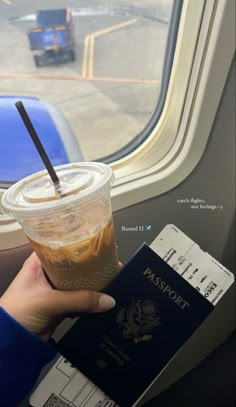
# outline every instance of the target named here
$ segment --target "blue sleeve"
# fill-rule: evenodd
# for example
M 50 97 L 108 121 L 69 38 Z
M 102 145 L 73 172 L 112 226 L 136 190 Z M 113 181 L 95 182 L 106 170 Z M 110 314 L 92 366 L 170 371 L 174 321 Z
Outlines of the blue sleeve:
M 50 343 L 43 341 L 25 328 L 8 314 L 4 309 L 0 307 L 0 407 L 16 407 L 18 403 L 25 398 L 32 388 L 43 366 L 51 360 L 56 355 L 56 351 Z

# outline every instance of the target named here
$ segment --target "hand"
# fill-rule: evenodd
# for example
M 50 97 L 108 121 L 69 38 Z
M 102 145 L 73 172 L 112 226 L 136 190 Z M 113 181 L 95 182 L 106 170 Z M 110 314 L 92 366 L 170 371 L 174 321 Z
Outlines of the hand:
M 114 307 L 115 303 L 113 298 L 105 294 L 93 291 L 59 291 L 52 288 L 45 277 L 40 261 L 34 252 L 25 262 L 22 268 L 5 293 L 0 299 L 0 306 L 16 320 L 29 330 L 40 337 L 44 340 L 48 340 L 59 323 L 67 316 L 73 313 L 104 312 Z

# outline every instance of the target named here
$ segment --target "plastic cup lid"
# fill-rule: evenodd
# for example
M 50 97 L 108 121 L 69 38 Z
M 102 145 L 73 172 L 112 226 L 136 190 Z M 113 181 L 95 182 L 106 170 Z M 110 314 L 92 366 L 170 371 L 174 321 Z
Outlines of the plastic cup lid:
M 0 225 L 7 224 L 11 223 L 16 222 L 14 218 L 11 217 L 6 215 L 3 211 L 3 209 L 1 203 L 1 198 L 5 192 L 5 190 L 0 189 Z
M 80 202 L 90 198 L 95 194 L 105 191 L 110 191 L 114 178 L 112 170 L 108 165 L 102 163 L 88 162 L 84 162 L 62 165 L 55 168 L 56 172 L 60 181 L 61 198 L 56 192 L 55 188 L 46 170 L 34 174 L 21 180 L 9 188 L 2 197 L 2 207 L 6 213 L 17 217 L 17 214 L 29 213 L 51 209 L 59 209 L 65 205 L 75 202 Z

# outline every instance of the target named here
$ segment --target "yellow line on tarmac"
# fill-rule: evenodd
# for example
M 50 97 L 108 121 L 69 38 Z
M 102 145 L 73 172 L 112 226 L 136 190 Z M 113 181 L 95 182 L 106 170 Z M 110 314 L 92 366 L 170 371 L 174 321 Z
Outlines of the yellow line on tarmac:
M 85 37 L 84 44 L 83 58 L 82 63 L 82 71 L 81 75 L 83 79 L 85 79 L 87 75 L 88 57 L 89 53 L 90 41 L 90 35 L 88 35 Z
M 88 79 L 92 79 L 93 77 L 94 58 L 94 34 L 90 35 L 90 46 L 88 64 Z
M 98 36 L 104 35 L 113 31 L 118 30 L 122 28 L 133 24 L 137 22 L 139 20 L 135 19 L 132 19 L 119 24 L 114 25 L 102 30 L 97 31 L 91 34 L 95 37 L 99 37 Z
M 4 73 L 0 73 L 0 78 L 7 78 L 26 79 L 26 78 L 34 80 L 50 80 L 73 81 L 83 81 L 106 82 L 121 83 L 154 84 L 159 84 L 161 80 L 155 79 L 146 79 L 132 78 L 98 77 L 94 77 L 90 79 L 86 78 L 82 78 L 81 76 L 77 75 L 72 76 L 60 75 L 33 74 L 7 73 L 2 72 Z
M 136 19 L 132 19 L 119 24 L 114 25 L 102 30 L 97 31 L 90 34 L 89 52 L 88 61 L 88 79 L 93 79 L 94 71 L 94 58 L 95 38 L 97 38 L 98 37 L 120 29 L 135 23 L 139 20 Z M 84 77 L 82 73 L 82 76 L 84 79 L 85 75 Z
M 66 80 L 75 81 L 83 79 L 78 75 L 71 76 L 61 75 L 51 75 L 43 74 L 17 73 L 8 73 L 2 72 L 4 73 L 0 73 L 0 78 L 9 78 L 24 79 L 26 78 L 34 80 L 34 79 L 49 80 Z
M 156 79 L 148 79 L 130 78 L 124 78 L 106 77 L 94 77 L 90 80 L 92 81 L 101 82 L 122 83 L 135 84 L 160 84 L 160 80 Z
M 117 30 L 135 23 L 137 22 L 137 19 L 132 19 L 119 24 L 114 25 L 102 30 L 97 31 L 92 33 L 88 35 L 86 35 L 84 42 L 84 47 L 82 63 L 82 71 L 81 73 L 82 79 L 93 79 L 94 71 L 94 56 L 95 38 L 109 33 L 113 31 Z

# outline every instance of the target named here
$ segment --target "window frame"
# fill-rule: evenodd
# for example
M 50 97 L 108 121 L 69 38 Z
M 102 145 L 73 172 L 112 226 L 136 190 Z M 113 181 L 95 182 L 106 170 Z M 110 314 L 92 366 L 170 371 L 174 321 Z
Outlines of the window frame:
M 110 164 L 114 172 L 116 180 L 112 189 L 112 204 L 115 211 L 166 192 L 179 184 L 192 172 L 202 156 L 209 137 L 220 99 L 235 51 L 234 30 L 235 23 L 234 2 L 230 1 L 225 2 L 218 0 L 199 0 L 195 2 L 188 0 L 184 0 L 181 15 L 175 54 L 165 104 L 160 118 L 150 135 L 136 150 L 121 159 Z
M 162 71 L 162 75 L 160 87 L 160 93 L 157 99 L 157 104 L 148 122 L 141 132 L 138 134 L 128 143 L 119 150 L 115 152 L 99 159 L 95 161 L 97 161 L 109 164 L 122 158 L 133 152 L 136 148 L 140 146 L 150 134 L 156 126 L 156 124 L 160 117 L 164 106 L 169 83 L 174 54 L 176 46 L 177 35 L 182 8 L 183 4 L 183 0 L 173 0 L 173 4 L 169 23 L 167 39 L 166 41 L 168 45 L 166 49 Z

